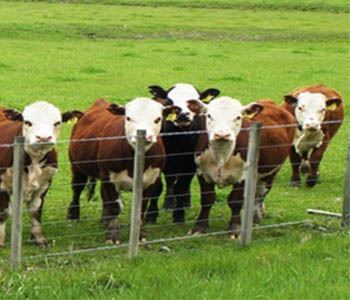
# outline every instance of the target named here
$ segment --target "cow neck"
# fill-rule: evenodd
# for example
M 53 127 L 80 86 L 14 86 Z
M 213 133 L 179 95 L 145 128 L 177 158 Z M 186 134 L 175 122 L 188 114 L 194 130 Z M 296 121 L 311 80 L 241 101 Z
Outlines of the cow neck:
M 212 141 L 214 142 L 209 142 L 209 150 L 212 151 L 214 157 L 217 163 L 218 169 L 221 169 L 229 160 L 232 155 L 235 148 L 235 142 L 231 141 Z

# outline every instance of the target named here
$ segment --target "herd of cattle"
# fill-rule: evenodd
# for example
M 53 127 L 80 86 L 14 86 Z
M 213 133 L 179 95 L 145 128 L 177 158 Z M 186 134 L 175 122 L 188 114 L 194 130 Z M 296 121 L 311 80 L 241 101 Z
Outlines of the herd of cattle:
M 122 106 L 99 99 L 84 112 L 72 111 L 61 113 L 54 105 L 41 101 L 29 105 L 21 112 L 11 109 L 0 109 L 0 247 L 5 246 L 5 223 L 11 213 L 10 198 L 12 187 L 13 150 L 11 146 L 15 136 L 23 135 L 25 139 L 25 172 L 24 193 L 31 221 L 31 235 L 37 245 L 46 246 L 47 240 L 42 229 L 41 218 L 44 201 L 57 168 L 57 154 L 54 148 L 60 131 L 60 124 L 73 119 L 77 120 L 72 131 L 69 152 L 72 174 L 72 201 L 68 209 L 68 220 L 78 220 L 80 216 L 79 200 L 81 192 L 86 188 L 91 198 L 98 179 L 101 183 L 101 196 L 103 203 L 102 219 L 106 227 L 106 242 L 119 244 L 119 229 L 118 216 L 124 207 L 120 191 L 132 189 L 133 160 L 137 129 L 146 130 L 146 155 L 143 179 L 144 198 L 142 206 L 142 217 L 145 222 L 156 222 L 158 215 L 157 201 L 163 189 L 161 177 L 162 172 L 166 183 L 166 193 L 163 208 L 173 210 L 173 222 L 185 222 L 185 208 L 190 206 L 190 184 L 196 173 L 199 181 L 201 194 L 201 209 L 194 226 L 189 233 L 196 234 L 204 232 L 208 226 L 210 210 L 215 201 L 215 187 L 231 186 L 232 190 L 228 196 L 228 204 L 231 210 L 231 218 L 229 222 L 229 236 L 234 240 L 240 233 L 240 213 L 243 202 L 243 189 L 247 166 L 248 129 L 252 122 L 260 122 L 262 126 L 259 153 L 255 221 L 258 222 L 264 213 L 263 200 L 272 187 L 275 176 L 289 155 L 292 167 L 291 186 L 299 186 L 301 179 L 300 174 L 307 174 L 306 185 L 310 187 L 316 185 L 319 175 L 319 164 L 330 141 L 339 128 L 344 117 L 343 97 L 334 90 L 323 85 L 316 85 L 298 89 L 285 97 L 282 107 L 267 98 L 245 105 L 229 97 L 218 97 L 220 91 L 212 88 L 200 92 L 189 84 L 177 84 L 167 90 L 159 86 L 149 86 L 153 98 L 137 98 Z M 144 230 L 139 238 L 144 239 Z

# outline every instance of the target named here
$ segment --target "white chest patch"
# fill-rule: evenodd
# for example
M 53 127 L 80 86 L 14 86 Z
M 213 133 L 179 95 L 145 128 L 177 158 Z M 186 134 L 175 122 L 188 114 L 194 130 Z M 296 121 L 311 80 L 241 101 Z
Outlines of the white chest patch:
M 218 164 L 211 149 L 208 149 L 195 159 L 197 166 L 197 174 L 203 176 L 207 183 L 216 183 L 219 187 L 223 187 L 229 185 L 241 182 L 245 177 L 247 167 L 247 163 L 241 158 L 240 154 L 238 154 L 229 158 L 226 163 L 224 163 L 222 167 L 218 167 Z
M 294 144 L 296 151 L 299 155 L 303 155 L 302 154 L 307 152 L 308 158 L 311 153 L 312 148 L 317 148 L 321 146 L 323 141 L 324 135 L 324 134 L 321 130 L 313 132 L 303 131 L 301 131 L 297 130 L 294 140 L 293 144 Z
M 52 167 L 46 167 L 42 168 L 42 164 L 37 163 L 33 163 L 28 167 L 28 171 L 24 177 L 24 197 L 27 202 L 33 200 L 33 197 L 40 197 L 42 193 L 44 193 L 48 187 L 51 180 L 57 169 Z M 0 176 L 1 180 L 0 189 L 11 193 L 12 189 L 13 172 L 12 168 L 8 168 L 5 173 Z
M 127 191 L 131 191 L 132 189 L 133 182 L 133 178 L 129 176 L 127 170 L 118 173 L 112 172 L 110 172 L 110 181 L 113 182 L 118 192 L 119 191 L 125 190 Z M 144 172 L 143 177 L 143 189 L 147 188 L 154 183 L 160 175 L 160 169 L 158 168 L 154 168 L 150 167 Z

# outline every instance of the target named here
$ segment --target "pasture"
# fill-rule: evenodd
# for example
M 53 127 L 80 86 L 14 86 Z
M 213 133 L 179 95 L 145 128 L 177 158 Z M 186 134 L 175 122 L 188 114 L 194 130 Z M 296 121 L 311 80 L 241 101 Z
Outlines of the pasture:
M 168 87 L 177 82 L 189 82 L 201 89 L 212 87 L 220 89 L 221 93 L 248 103 L 261 98 L 270 98 L 282 104 L 282 96 L 300 86 L 323 83 L 341 92 L 346 105 L 350 106 L 349 75 L 349 6 L 346 0 L 328 1 L 290 1 L 231 1 L 225 0 L 181 1 L 135 1 L 106 0 L 75 3 L 50 1 L 46 2 L 0 2 L 0 106 L 21 109 L 35 100 L 46 100 L 56 105 L 63 111 L 73 109 L 85 110 L 96 98 L 102 97 L 121 104 L 137 96 L 148 96 L 147 85 L 156 84 Z M 125 249 L 103 250 L 80 254 L 30 259 L 25 257 L 104 246 L 104 228 L 100 222 L 101 204 L 98 192 L 96 201 L 87 202 L 85 196 L 81 200 L 81 221 L 73 224 L 66 220 L 67 207 L 71 199 L 70 172 L 67 150 L 72 125 L 64 125 L 58 146 L 59 170 L 45 201 L 42 227 L 49 240 L 49 249 L 40 249 L 31 244 L 26 209 L 25 214 L 23 257 L 24 263 L 23 271 L 16 273 L 10 270 L 8 263 L 10 255 L 10 222 L 8 222 L 6 249 L 0 249 L 0 298 L 128 298 L 157 299 L 161 298 L 224 299 L 232 298 L 251 299 L 350 299 L 350 237 L 337 220 L 307 216 L 307 207 L 341 212 L 346 150 L 349 140 L 349 111 L 346 107 L 345 121 L 326 152 L 321 167 L 321 183 L 311 189 L 302 186 L 296 190 L 289 187 L 290 167 L 287 162 L 278 175 L 272 191 L 266 199 L 267 215 L 262 225 L 311 219 L 311 224 L 254 231 L 252 246 L 243 248 L 223 235 L 156 244 L 141 248 L 140 257 L 128 262 Z M 148 240 L 186 235 L 197 215 L 199 204 L 198 183 L 194 180 L 192 186 L 192 206 L 187 212 L 185 225 L 172 225 L 170 212 L 161 212 L 158 224 L 146 226 Z M 226 204 L 227 189 L 218 190 L 218 204 L 213 208 L 209 232 L 225 230 L 228 222 L 229 210 Z M 124 194 L 127 205 L 121 216 L 121 224 L 129 223 L 131 194 Z M 128 240 L 128 227 L 122 227 L 122 242 Z M 171 252 L 160 252 L 163 244 L 170 248 Z

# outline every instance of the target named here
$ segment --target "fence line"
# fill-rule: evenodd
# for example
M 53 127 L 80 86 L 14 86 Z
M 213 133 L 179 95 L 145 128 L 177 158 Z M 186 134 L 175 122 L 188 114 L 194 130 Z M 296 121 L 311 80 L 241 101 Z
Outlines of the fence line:
M 129 258 L 135 257 L 138 253 L 138 246 L 169 241 L 186 240 L 196 236 L 188 236 L 159 239 L 147 242 L 140 242 L 141 218 L 143 168 L 144 160 L 148 158 L 167 157 L 174 157 L 186 155 L 195 155 L 201 153 L 195 151 L 191 152 L 156 155 L 148 155 L 141 149 L 145 147 L 145 131 L 142 136 L 138 134 L 135 157 L 118 157 L 110 159 L 98 160 L 73 161 L 69 164 L 76 164 L 121 161 L 134 161 L 133 188 L 133 195 L 131 224 L 121 224 L 122 226 L 130 228 L 130 239 L 129 243 L 116 246 L 110 246 L 76 250 L 53 253 L 30 257 L 48 257 L 68 254 L 83 253 L 102 250 L 121 248 L 129 246 Z M 281 224 L 274 224 L 257 227 L 253 227 L 253 218 L 255 203 L 257 177 L 257 168 L 271 168 L 281 166 L 281 164 L 275 164 L 257 165 L 258 159 L 258 153 L 260 149 L 284 147 L 289 147 L 293 144 L 263 145 L 259 146 L 259 142 L 254 141 L 253 137 L 257 130 L 254 123 L 249 127 L 240 129 L 243 131 L 249 131 L 249 143 L 248 147 L 237 147 L 236 150 L 248 150 L 248 176 L 245 182 L 244 188 L 236 188 L 235 190 L 244 190 L 244 199 L 228 201 L 217 202 L 206 206 L 224 205 L 236 202 L 244 203 L 242 230 L 242 244 L 246 245 L 250 243 L 252 231 L 256 229 L 271 228 L 282 226 Z M 21 240 L 22 216 L 21 207 L 14 209 L 14 215 L 20 216 L 20 222 L 13 218 L 12 228 L 13 226 L 12 235 L 16 236 L 17 246 L 12 246 L 12 254 L 11 259 L 13 268 L 18 270 L 21 260 Z M 23 194 L 21 199 L 22 188 L 24 183 L 23 175 L 20 170 L 13 182 L 15 199 L 17 203 L 21 204 L 23 200 Z M 126 139 L 126 135 L 117 137 L 105 137 L 60 141 L 57 143 L 70 142 L 68 143 L 81 142 L 88 142 L 106 140 Z M 350 193 L 347 189 L 344 194 L 347 201 L 344 200 L 343 223 L 349 226 L 350 206 L 350 199 L 346 196 Z M 172 136 L 200 134 L 208 132 L 205 130 L 195 131 L 164 133 L 160 134 L 161 137 Z M 87 236 L 103 234 L 105 232 L 91 232 L 84 234 L 59 235 L 53 238 L 61 239 L 72 237 Z M 280 125 L 274 125 L 260 126 L 260 130 L 272 128 L 280 128 L 295 127 L 299 125 L 295 124 L 282 124 Z M 183 225 L 196 222 L 192 220 L 180 224 L 158 225 L 146 225 L 145 229 L 151 229 L 170 226 Z M 14 171 L 19 170 L 24 168 L 24 150 L 21 156 L 22 162 L 15 158 Z M 170 177 L 191 176 L 196 174 L 196 172 L 184 173 L 164 174 L 165 178 Z M 350 154 L 348 154 L 348 159 L 347 172 L 349 173 L 346 177 L 345 186 L 350 186 L 350 165 L 349 161 Z M 229 230 L 197 235 L 199 237 L 222 234 L 232 232 Z M 0 147 L 14 147 L 15 154 L 18 147 L 18 141 L 17 143 L 0 145 Z M 305 221 L 287 222 L 286 226 L 303 223 Z M 93 183 L 75 183 L 70 186 L 87 185 Z M 177 197 L 181 196 L 188 196 L 192 193 L 185 193 L 181 194 L 173 194 Z M 59 224 L 62 222 L 44 222 L 45 226 L 51 224 Z M 340 123 L 340 121 L 331 121 L 322 123 L 325 124 Z M 176 208 L 169 211 L 175 212 L 187 208 Z M 25 145 L 24 138 L 22 138 L 22 149 Z M 103 204 L 114 203 L 117 201 L 108 201 Z M 205 208 L 206 204 L 202 204 L 199 208 Z M 209 194 L 216 193 L 215 190 L 207 193 Z M 209 222 L 209 218 L 200 220 Z M 96 220 L 94 219 L 85 219 L 81 221 Z M 159 197 L 151 197 L 147 199 L 154 199 Z M 17 182 L 21 179 L 21 185 Z M 98 181 L 100 182 L 111 182 L 109 181 Z M 223 217 L 217 219 L 222 221 Z M 259 138 L 255 134 L 255 139 Z M 210 218 L 210 220 L 215 220 L 215 218 Z M 205 195 L 205 192 L 200 194 Z

